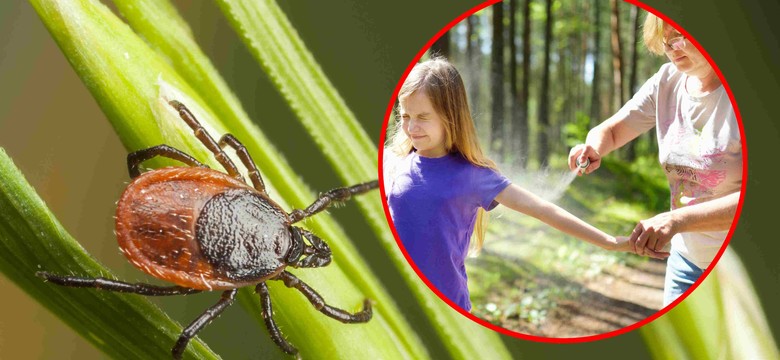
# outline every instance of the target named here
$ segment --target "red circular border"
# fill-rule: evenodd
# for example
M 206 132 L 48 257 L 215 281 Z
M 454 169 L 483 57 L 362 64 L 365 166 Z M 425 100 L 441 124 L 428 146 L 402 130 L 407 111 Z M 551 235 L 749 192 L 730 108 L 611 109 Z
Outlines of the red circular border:
M 636 0 L 623 0 L 628 3 L 641 8 L 657 16 L 672 26 L 687 38 L 703 55 L 714 69 L 729 97 L 737 119 L 741 138 L 743 166 L 741 192 L 735 216 L 724 243 L 711 264 L 697 281 L 685 293 L 670 304 L 647 318 L 624 328 L 601 334 L 580 337 L 564 338 L 552 338 L 536 336 L 512 331 L 495 325 L 475 316 L 461 308 L 441 293 L 426 277 L 413 262 L 400 240 L 389 213 L 384 185 L 383 168 L 384 145 L 386 141 L 386 134 L 389 121 L 400 88 L 414 66 L 428 49 L 446 32 L 466 18 L 477 12 L 502 0 L 490 0 L 472 8 L 449 23 L 427 42 L 407 67 L 396 87 L 387 107 L 380 137 L 378 156 L 378 174 L 383 206 L 388 224 L 392 231 L 398 245 L 407 261 L 422 280 L 438 297 L 464 316 L 485 327 L 506 335 L 522 339 L 548 343 L 580 343 L 605 339 L 629 332 L 649 323 L 663 315 L 679 304 L 693 292 L 711 272 L 722 256 L 731 239 L 740 217 L 744 199 L 747 181 L 747 149 L 741 115 L 732 92 L 722 73 L 710 56 L 694 38 L 674 21 L 658 11 Z

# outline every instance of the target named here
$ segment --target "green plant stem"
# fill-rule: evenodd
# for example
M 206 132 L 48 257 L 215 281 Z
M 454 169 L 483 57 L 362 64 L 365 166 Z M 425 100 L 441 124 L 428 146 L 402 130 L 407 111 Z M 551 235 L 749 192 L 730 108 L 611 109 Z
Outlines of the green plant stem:
M 650 351 L 656 359 L 780 359 L 780 355 L 755 291 L 747 274 L 737 255 L 728 248 L 713 271 L 691 295 L 669 312 L 640 330 Z
M 377 147 L 370 139 L 314 59 L 283 12 L 273 0 L 248 1 L 229 1 L 221 0 L 217 3 L 261 66 L 269 76 L 298 118 L 324 152 L 331 164 L 344 181 L 349 182 L 376 176 L 377 162 Z M 386 250 L 418 300 L 425 308 L 431 319 L 441 340 L 454 358 L 473 358 L 484 354 L 486 349 L 490 349 L 495 357 L 509 357 L 508 353 L 496 334 L 470 321 L 451 309 L 433 294 L 411 269 L 401 254 L 387 226 L 381 203 L 375 199 L 358 199 L 360 204 Z
M 104 6 L 95 0 L 72 0 L 60 1 L 32 0 L 34 7 L 71 64 L 98 102 L 127 148 L 132 150 L 165 143 L 191 154 L 212 167 L 219 168 L 211 154 L 195 140 L 191 132 L 166 102 L 173 97 L 186 104 L 214 137 L 227 132 L 227 126 L 219 121 L 210 102 L 204 100 L 185 79 Z M 397 312 L 393 303 L 378 290 L 374 293 L 367 293 L 361 288 L 382 289 L 370 274 L 345 270 L 342 264 L 351 268 L 367 268 L 358 255 L 341 250 L 352 248 L 343 233 L 326 214 L 322 214 L 306 224 L 330 242 L 339 259 L 328 267 L 314 271 L 295 271 L 296 275 L 316 288 L 330 304 L 356 311 L 366 295 L 378 299 L 372 320 L 367 324 L 345 325 L 323 316 L 297 292 L 274 283 L 270 284 L 278 322 L 291 342 L 308 358 L 350 356 L 364 358 L 425 358 L 426 354 L 412 332 L 400 332 Z M 292 195 L 279 191 L 283 198 L 297 194 L 302 198 L 307 194 L 310 202 L 315 199 L 306 188 L 297 188 Z M 260 306 L 255 297 L 249 307 Z M 242 299 L 251 292 L 242 290 Z M 262 317 L 256 317 L 257 323 L 263 323 Z M 267 182 L 273 190 L 276 184 Z M 254 143 L 251 147 L 258 148 L 260 144 Z M 248 144 L 252 139 L 243 138 Z
M 67 233 L 25 179 L 2 148 L 0 148 L 0 271 L 32 297 L 60 318 L 96 347 L 113 358 L 120 359 L 158 358 L 163 354 L 169 354 L 182 328 L 147 299 L 140 296 L 103 291 L 68 288 L 47 283 L 35 275 L 37 271 L 46 271 L 58 274 L 112 278 L 111 272 L 85 253 L 84 249 Z M 194 339 L 187 348 L 187 357 L 201 359 L 219 358 L 209 348 L 198 339 Z

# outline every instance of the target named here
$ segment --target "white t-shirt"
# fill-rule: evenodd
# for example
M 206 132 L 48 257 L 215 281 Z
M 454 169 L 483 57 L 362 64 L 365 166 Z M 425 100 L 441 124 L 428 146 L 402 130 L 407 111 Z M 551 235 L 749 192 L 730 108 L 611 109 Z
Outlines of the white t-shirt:
M 671 208 L 675 209 L 712 200 L 741 190 L 743 163 L 739 127 L 728 95 L 723 86 L 701 97 L 695 97 L 689 94 L 685 87 L 687 76 L 669 62 L 650 78 L 635 95 L 619 112 L 630 127 L 645 133 L 655 125 L 659 147 L 659 160 L 668 180 L 671 193 Z M 725 240 L 728 231 L 679 233 L 672 238 L 672 247 L 700 268 L 705 269 L 712 261 Z

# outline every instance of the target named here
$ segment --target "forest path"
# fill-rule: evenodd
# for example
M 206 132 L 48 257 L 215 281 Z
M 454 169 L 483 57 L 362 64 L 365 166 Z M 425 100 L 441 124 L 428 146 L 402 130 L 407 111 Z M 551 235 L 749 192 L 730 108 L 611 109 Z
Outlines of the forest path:
M 539 329 L 540 335 L 551 337 L 578 337 L 605 333 L 623 328 L 643 320 L 657 312 L 662 307 L 665 266 L 665 262 L 652 260 L 633 267 L 619 265 L 582 284 L 584 291 L 578 298 L 561 301 L 558 306 Z
M 485 304 L 496 304 L 500 310 L 491 312 L 478 304 L 474 314 L 504 328 L 529 335 L 556 338 L 581 337 L 602 334 L 621 329 L 641 321 L 654 314 L 662 307 L 665 261 L 650 259 L 632 264 L 619 262 L 602 269 L 597 275 L 577 280 L 542 271 L 527 262 L 516 258 L 509 262 L 515 274 L 534 275 L 506 277 L 491 285 L 491 289 L 485 297 Z M 507 271 L 507 255 L 488 251 L 481 255 L 480 266 L 492 272 Z

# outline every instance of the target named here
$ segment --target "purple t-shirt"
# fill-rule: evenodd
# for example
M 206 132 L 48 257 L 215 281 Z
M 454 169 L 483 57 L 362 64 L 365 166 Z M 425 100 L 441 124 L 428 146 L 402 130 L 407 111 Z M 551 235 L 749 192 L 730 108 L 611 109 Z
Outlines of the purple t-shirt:
M 438 158 L 428 158 L 412 153 L 402 159 L 386 150 L 383 164 L 385 187 L 390 214 L 400 239 L 407 252 L 419 269 L 437 289 L 451 300 L 467 311 L 471 309 L 464 261 L 468 251 L 470 238 L 474 229 L 478 208 L 490 210 L 499 204 L 493 199 L 510 184 L 509 180 L 495 170 L 474 165 L 458 154 L 451 154 Z

